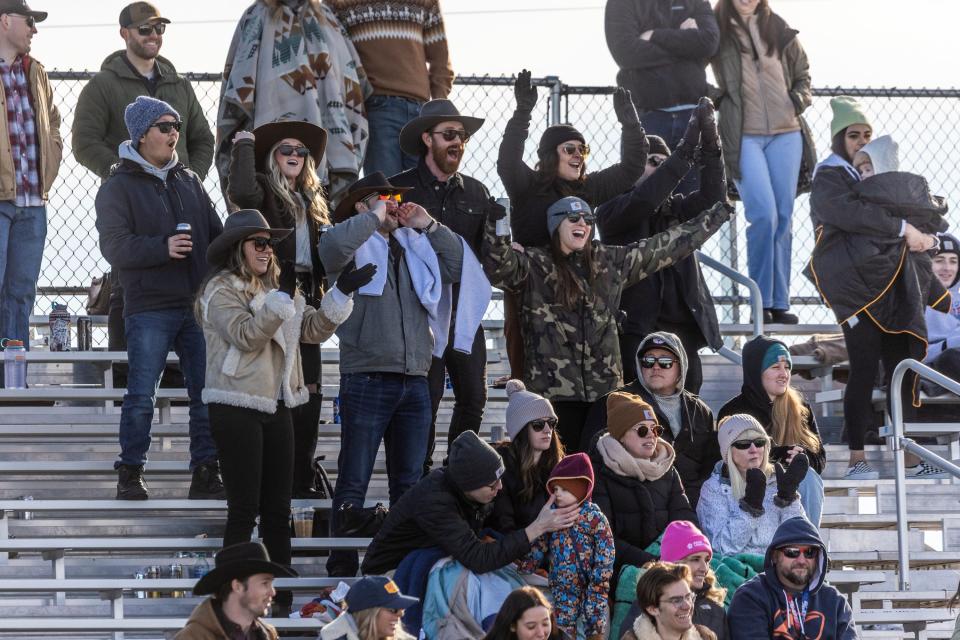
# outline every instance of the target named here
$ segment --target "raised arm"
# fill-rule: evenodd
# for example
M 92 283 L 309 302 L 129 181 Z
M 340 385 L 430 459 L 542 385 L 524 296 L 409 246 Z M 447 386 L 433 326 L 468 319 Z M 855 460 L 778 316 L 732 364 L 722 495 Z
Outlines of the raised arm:
M 242 209 L 253 209 L 262 210 L 265 198 L 265 192 L 256 178 L 255 157 L 255 140 L 252 132 L 240 131 L 234 137 L 234 143 L 231 150 L 230 168 L 227 189 L 227 194 L 230 200 L 238 207 Z
M 375 233 L 380 224 L 380 218 L 372 211 L 366 211 L 357 214 L 341 223 L 336 224 L 321 235 L 318 250 L 319 256 L 329 281 L 334 281 L 347 264 L 353 259 L 357 249 Z
M 535 179 L 535 173 L 523 160 L 524 146 L 528 136 L 532 111 L 537 101 L 537 91 L 531 82 L 531 73 L 524 69 L 518 74 L 514 88 L 517 105 L 513 115 L 507 122 L 498 153 L 497 170 L 509 197 L 514 199 L 530 190 Z
M 522 290 L 529 271 L 529 258 L 524 254 L 517 251 L 512 248 L 509 236 L 498 236 L 496 232 L 497 221 L 505 217 L 505 210 L 495 202 L 490 202 L 483 241 L 481 248 L 481 263 L 488 278 L 493 286 L 516 293 Z

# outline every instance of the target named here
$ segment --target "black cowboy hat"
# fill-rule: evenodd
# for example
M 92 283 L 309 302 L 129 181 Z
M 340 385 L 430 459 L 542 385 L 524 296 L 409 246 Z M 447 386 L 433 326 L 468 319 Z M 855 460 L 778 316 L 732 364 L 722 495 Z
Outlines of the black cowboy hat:
M 282 239 L 292 233 L 293 229 L 272 229 L 261 213 L 254 209 L 243 209 L 230 214 L 225 221 L 223 232 L 209 244 L 207 251 L 206 258 L 209 265 L 215 267 L 223 266 L 227 260 L 230 251 L 234 244 L 258 232 L 267 231 L 272 238 Z
M 347 193 L 335 209 L 333 217 L 335 223 L 342 222 L 355 214 L 354 204 L 373 193 L 388 195 L 399 194 L 411 190 L 411 187 L 403 187 L 392 185 L 382 172 L 376 171 L 358 180 L 351 185 Z
M 247 542 L 232 545 L 224 548 L 215 555 L 215 568 L 199 579 L 193 590 L 194 595 L 201 596 L 213 593 L 222 585 L 236 579 L 241 580 L 250 576 L 263 573 L 272 575 L 276 577 L 298 577 L 298 572 L 271 561 L 266 548 L 259 542 Z
M 399 138 L 400 147 L 406 153 L 413 156 L 420 156 L 426 149 L 421 137 L 422 134 L 441 122 L 454 121 L 462 123 L 468 136 L 472 136 L 484 123 L 484 119 L 470 116 L 462 116 L 452 101 L 444 99 L 436 99 L 425 103 L 421 107 L 419 116 L 409 121 L 402 129 Z
M 257 169 L 261 171 L 266 167 L 266 157 L 272 147 L 285 138 L 295 138 L 304 144 L 308 149 L 316 164 L 320 164 L 325 151 L 327 136 L 326 130 L 310 122 L 293 120 L 280 120 L 263 124 L 252 131 L 255 137 L 255 160 Z

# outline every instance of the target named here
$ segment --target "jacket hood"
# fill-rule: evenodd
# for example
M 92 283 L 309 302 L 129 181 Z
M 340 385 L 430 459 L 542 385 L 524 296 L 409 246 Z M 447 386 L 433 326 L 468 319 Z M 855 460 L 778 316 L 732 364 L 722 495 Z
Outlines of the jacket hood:
M 823 168 L 832 167 L 840 168 L 847 172 L 854 180 L 859 182 L 861 178 L 858 171 L 848 162 L 845 159 L 834 153 L 830 153 L 832 154 L 815 166 L 812 178 L 815 178 L 818 171 Z
M 652 390 L 647 387 L 641 374 L 640 357 L 645 350 L 655 347 L 668 349 L 674 353 L 680 363 L 680 375 L 675 393 L 679 393 L 684 389 L 688 366 L 686 352 L 679 337 L 675 334 L 668 332 L 654 332 L 647 335 L 640 344 L 635 355 L 635 363 L 638 374 L 638 380 L 645 389 L 656 397 Z
M 593 467 L 587 454 L 581 452 L 568 455 L 561 459 L 553 469 L 547 481 L 547 489 L 549 493 L 551 483 L 560 480 L 586 481 L 587 487 L 586 493 L 581 502 L 590 500 L 595 484 Z
M 858 151 L 857 155 L 864 154 L 869 156 L 873 168 L 874 174 L 886 173 L 899 171 L 899 146 L 890 135 L 883 135 L 872 140 Z
M 764 578 L 776 589 L 783 589 L 782 585 L 777 577 L 776 569 L 773 565 L 773 551 L 780 547 L 791 544 L 814 545 L 820 548 L 817 568 L 811 579 L 809 588 L 810 594 L 818 591 L 824 582 L 828 558 L 826 548 L 816 527 L 806 517 L 798 516 L 784 521 L 777 529 L 765 555 L 764 562 Z
M 125 59 L 126 52 L 123 48 L 110 54 L 105 58 L 101 65 L 101 71 L 106 71 L 111 72 L 121 77 L 140 80 L 141 76 L 132 69 Z M 170 61 L 162 56 L 158 55 L 156 59 L 157 68 L 159 68 L 161 81 L 164 77 L 176 77 L 176 69 Z
M 121 160 L 129 160 L 138 164 L 143 171 L 160 179 L 165 182 L 169 172 L 179 164 L 179 159 L 175 150 L 170 160 L 164 167 L 158 168 L 146 160 L 142 156 L 132 145 L 131 140 L 126 140 L 119 145 L 118 150 L 118 154 Z
M 763 387 L 762 381 L 763 367 L 763 361 L 768 349 L 775 344 L 787 345 L 781 341 L 761 335 L 752 339 L 745 344 L 742 351 L 742 366 L 743 378 L 742 393 L 749 403 L 753 407 L 765 417 L 763 426 L 769 425 L 772 407 L 772 403 Z

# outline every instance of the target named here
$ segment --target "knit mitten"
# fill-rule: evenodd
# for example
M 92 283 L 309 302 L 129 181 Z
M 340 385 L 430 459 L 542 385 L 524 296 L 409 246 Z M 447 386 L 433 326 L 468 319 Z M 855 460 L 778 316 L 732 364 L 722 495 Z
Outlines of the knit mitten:
M 782 509 L 793 503 L 799 496 L 797 489 L 799 484 L 805 477 L 809 468 L 809 461 L 805 453 L 798 453 L 785 470 L 778 462 L 775 466 L 778 490 L 773 502 Z
M 752 468 L 747 470 L 746 475 L 746 488 L 744 497 L 740 501 L 739 505 L 742 510 L 755 517 L 758 517 L 764 514 L 763 502 L 765 494 L 767 479 L 764 473 L 760 469 Z

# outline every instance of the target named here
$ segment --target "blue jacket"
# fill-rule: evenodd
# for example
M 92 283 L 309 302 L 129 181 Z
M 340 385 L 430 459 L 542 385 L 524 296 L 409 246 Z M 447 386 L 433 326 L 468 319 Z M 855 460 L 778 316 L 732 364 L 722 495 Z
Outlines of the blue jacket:
M 852 618 L 852 611 L 846 600 L 834 587 L 824 584 L 827 562 L 826 549 L 816 528 L 805 517 L 794 517 L 783 522 L 778 528 L 767 550 L 764 563 L 765 570 L 741 586 L 735 593 L 728 612 L 728 622 L 732 640 L 773 640 L 799 638 L 796 628 L 791 635 L 787 620 L 786 590 L 780 582 L 773 566 L 773 552 L 776 548 L 790 544 L 820 546 L 819 562 L 808 587 L 808 603 L 804 623 L 805 637 L 820 640 L 854 640 L 858 638 Z

